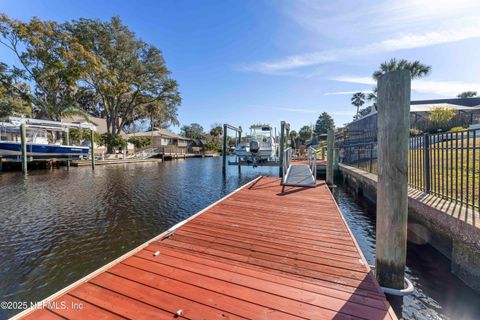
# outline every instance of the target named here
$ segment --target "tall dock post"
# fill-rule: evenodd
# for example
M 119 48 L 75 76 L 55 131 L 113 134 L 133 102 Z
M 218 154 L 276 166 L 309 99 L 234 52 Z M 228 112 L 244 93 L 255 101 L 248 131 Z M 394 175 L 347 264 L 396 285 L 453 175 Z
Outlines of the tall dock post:
M 92 170 L 96 169 L 95 168 L 94 148 L 94 132 L 92 128 L 90 131 L 91 149 L 91 162 Z
M 237 144 L 240 144 L 241 143 L 242 131 L 240 130 L 238 132 L 238 140 Z M 237 156 L 238 167 L 239 171 L 241 167 L 240 160 Z M 239 127 L 240 128 L 241 130 L 241 127 Z
M 403 290 L 406 259 L 408 204 L 407 172 L 408 168 L 409 120 L 410 106 L 411 78 L 409 70 L 400 70 L 387 73 L 380 78 L 378 82 L 378 181 L 377 185 L 376 260 L 376 276 L 381 286 Z
M 223 153 L 222 172 L 225 176 L 226 172 L 227 156 L 227 131 L 228 127 L 227 124 L 224 124 L 223 131 Z
M 21 136 L 21 143 L 22 163 L 22 172 L 25 174 L 27 174 L 27 166 L 28 160 L 27 155 L 26 136 L 26 126 L 25 124 L 21 124 L 20 126 Z
M 334 183 L 333 169 L 334 161 L 334 133 L 333 129 L 330 128 L 328 131 L 327 142 L 327 157 L 326 178 L 326 183 L 329 185 L 333 185 Z
M 67 146 L 68 145 L 69 147 L 70 143 L 70 140 L 69 129 L 67 129 L 66 134 L 65 141 Z M 71 169 L 70 168 L 70 156 L 68 156 L 67 161 L 67 170 Z
M 283 177 L 283 161 L 284 161 L 283 157 L 285 148 L 284 149 L 285 141 L 285 121 L 281 121 L 280 136 L 280 143 L 279 162 L 279 177 Z

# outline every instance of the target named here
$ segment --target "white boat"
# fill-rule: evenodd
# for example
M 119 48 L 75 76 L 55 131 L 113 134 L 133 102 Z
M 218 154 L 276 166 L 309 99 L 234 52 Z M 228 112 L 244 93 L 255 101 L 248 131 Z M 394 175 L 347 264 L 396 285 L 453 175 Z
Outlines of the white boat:
M 257 124 L 250 127 L 250 133 L 244 140 L 244 141 L 237 145 L 235 149 L 235 155 L 239 157 L 240 161 L 254 162 L 263 162 L 276 159 L 277 155 L 278 144 L 276 143 L 272 128 L 270 125 Z
M 19 160 L 22 155 L 22 150 L 20 134 L 20 125 L 24 123 L 27 127 L 26 140 L 26 146 L 27 156 L 29 160 L 57 159 L 68 159 L 72 160 L 85 158 L 89 156 L 89 147 L 82 146 L 64 145 L 56 141 L 50 141 L 49 136 L 53 140 L 56 132 L 65 132 L 70 127 L 88 128 L 90 126 L 34 119 L 13 117 L 8 117 L 0 120 L 0 158 L 14 160 Z

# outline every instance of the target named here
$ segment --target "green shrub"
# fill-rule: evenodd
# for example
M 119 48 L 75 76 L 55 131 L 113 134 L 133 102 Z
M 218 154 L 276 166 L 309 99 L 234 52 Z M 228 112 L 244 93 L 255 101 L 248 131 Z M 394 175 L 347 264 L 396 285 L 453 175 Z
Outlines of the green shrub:
M 71 128 L 70 130 L 69 128 L 69 133 L 70 143 L 73 144 L 80 144 L 85 141 L 90 141 L 91 131 L 88 129 Z M 101 142 L 101 136 L 98 132 L 94 132 L 94 142 L 98 144 L 102 143 Z
M 127 141 L 124 139 L 119 135 L 117 134 L 105 133 L 101 135 L 100 144 L 103 145 L 107 146 L 107 148 L 114 150 L 121 150 L 127 147 Z
M 450 123 L 453 119 L 455 117 L 456 113 L 455 109 L 444 107 L 437 106 L 431 108 L 428 112 L 429 116 L 428 117 L 430 126 L 429 130 L 433 132 L 438 131 L 442 131 L 447 130 Z
M 127 141 L 135 146 L 135 148 L 140 149 L 149 146 L 151 143 L 151 138 L 149 137 L 130 137 Z
M 456 126 L 458 127 L 454 127 L 449 130 L 449 131 L 454 132 L 456 132 L 465 130 L 467 129 L 461 126 Z
M 410 131 L 410 136 L 417 136 L 422 134 L 423 132 L 422 130 L 415 128 L 411 128 Z

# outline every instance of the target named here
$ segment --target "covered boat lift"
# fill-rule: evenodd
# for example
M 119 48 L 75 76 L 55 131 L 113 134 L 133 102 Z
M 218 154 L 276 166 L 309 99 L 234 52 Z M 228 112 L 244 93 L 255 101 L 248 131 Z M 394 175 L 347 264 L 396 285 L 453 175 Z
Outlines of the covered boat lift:
M 17 159 L 11 159 L 5 161 L 0 153 L 0 172 L 2 169 L 2 162 L 22 162 L 22 172 L 26 174 L 27 172 L 27 162 L 33 162 L 40 161 L 44 162 L 48 161 L 59 160 L 54 158 L 50 159 L 46 158 L 36 159 L 28 155 L 27 145 L 29 144 L 27 141 L 27 129 L 32 129 L 56 132 L 61 132 L 65 133 L 66 144 L 69 145 L 69 131 L 71 128 L 86 129 L 90 130 L 91 134 L 90 138 L 91 142 L 90 151 L 93 155 L 93 144 L 94 146 L 93 134 L 96 130 L 95 126 L 87 121 L 80 123 L 61 122 L 48 120 L 19 117 L 8 117 L 0 118 L 0 135 L 5 132 L 5 140 L 0 140 L 0 142 L 7 142 L 7 133 L 14 134 L 18 137 L 20 135 L 20 148 L 21 156 L 18 156 Z M 92 157 L 92 167 L 94 167 L 94 157 Z M 67 159 L 67 167 L 70 163 L 70 159 Z

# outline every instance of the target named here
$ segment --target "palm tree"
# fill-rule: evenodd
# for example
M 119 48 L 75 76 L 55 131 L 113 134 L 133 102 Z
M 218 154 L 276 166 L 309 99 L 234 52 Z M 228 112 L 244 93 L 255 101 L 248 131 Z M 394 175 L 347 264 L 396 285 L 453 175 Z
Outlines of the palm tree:
M 303 144 L 305 144 L 307 140 L 308 140 L 312 137 L 313 131 L 311 127 L 307 125 L 304 125 L 299 131 L 298 135 Z
M 476 97 L 477 95 L 477 91 L 467 91 L 463 92 L 457 95 L 458 98 L 469 98 Z
M 296 146 L 298 137 L 299 137 L 297 132 L 295 130 L 291 130 L 293 131 L 290 131 L 289 136 L 290 134 L 291 145 L 289 145 L 293 148 L 297 147 Z
M 397 61 L 394 57 L 390 61 L 386 61 L 380 65 L 380 68 L 376 71 L 372 75 L 375 80 L 377 80 L 383 75 L 388 72 L 399 70 L 409 70 L 411 74 L 412 79 L 420 78 L 428 75 L 431 71 L 431 66 L 425 65 L 421 63 L 421 62 L 417 60 L 410 62 L 404 59 L 402 59 Z
M 359 109 L 365 102 L 365 94 L 362 92 L 357 92 L 352 96 L 351 101 L 352 105 L 356 106 L 357 108 L 356 118 L 358 118 L 359 113 Z

